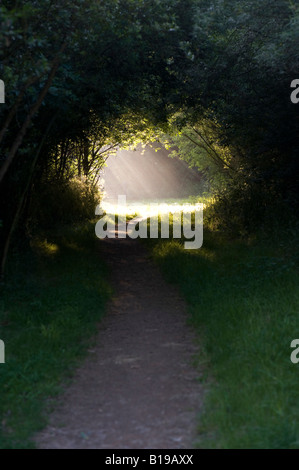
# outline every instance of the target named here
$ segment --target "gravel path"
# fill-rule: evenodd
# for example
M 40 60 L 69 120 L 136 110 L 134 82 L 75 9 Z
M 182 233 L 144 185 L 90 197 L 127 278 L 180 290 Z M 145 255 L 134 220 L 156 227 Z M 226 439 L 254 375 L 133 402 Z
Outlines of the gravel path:
M 166 283 L 148 256 L 142 244 L 131 240 L 104 240 L 103 247 L 104 255 L 111 268 L 115 294 L 109 305 L 107 315 L 100 324 L 96 345 L 76 373 L 71 385 L 64 392 L 55 411 L 51 414 L 48 427 L 35 437 L 38 448 L 113 449 L 192 449 L 194 445 L 198 415 L 201 409 L 204 391 L 198 380 L 200 372 L 193 367 L 192 360 L 197 348 L 193 332 L 187 325 L 186 306 L 174 288 Z

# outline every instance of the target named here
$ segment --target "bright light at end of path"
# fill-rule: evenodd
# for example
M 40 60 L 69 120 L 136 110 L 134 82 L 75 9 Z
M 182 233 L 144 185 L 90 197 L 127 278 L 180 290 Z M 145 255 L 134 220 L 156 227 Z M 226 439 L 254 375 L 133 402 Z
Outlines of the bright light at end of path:
M 205 206 L 202 204 L 190 204 L 168 203 L 163 202 L 159 203 L 139 203 L 141 202 L 126 203 L 126 196 L 122 196 L 118 203 L 114 203 L 103 201 L 101 205 L 102 210 L 106 213 L 116 215 L 131 216 L 136 214 L 142 218 L 146 218 L 157 215 L 157 212 L 159 215 L 174 214 L 178 214 L 184 212 L 192 213 L 196 211 L 200 208 Z
M 129 238 L 133 239 L 142 238 L 146 238 L 159 239 L 159 227 L 160 225 L 162 239 L 170 239 L 172 230 L 173 238 L 181 239 L 183 235 L 188 241 L 185 242 L 185 249 L 197 249 L 201 248 L 203 241 L 203 204 L 195 204 L 197 205 L 186 204 L 182 205 L 178 204 L 126 204 L 126 196 L 119 196 L 118 200 L 118 204 L 105 203 L 101 205 L 97 206 L 95 214 L 102 217 L 97 223 L 95 229 L 96 236 L 100 239 L 111 238 Z M 127 221 L 128 215 L 133 215 L 133 220 Z M 149 228 L 147 223 L 149 220 Z

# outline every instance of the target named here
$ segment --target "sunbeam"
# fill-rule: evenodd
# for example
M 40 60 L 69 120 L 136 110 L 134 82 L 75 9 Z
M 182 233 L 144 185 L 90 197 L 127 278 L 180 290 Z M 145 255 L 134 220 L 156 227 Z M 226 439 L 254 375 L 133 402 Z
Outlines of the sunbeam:
M 126 196 L 128 202 L 135 203 L 142 201 L 161 202 L 170 199 L 179 199 L 186 198 L 200 194 L 202 186 L 202 177 L 200 173 L 194 170 L 190 170 L 185 163 L 175 158 L 169 158 L 168 151 L 164 148 L 159 149 L 158 143 L 153 146 L 148 146 L 143 150 L 141 146 L 134 150 L 119 150 L 116 155 L 109 157 L 103 176 L 105 193 L 104 200 L 105 203 L 116 203 L 120 195 Z

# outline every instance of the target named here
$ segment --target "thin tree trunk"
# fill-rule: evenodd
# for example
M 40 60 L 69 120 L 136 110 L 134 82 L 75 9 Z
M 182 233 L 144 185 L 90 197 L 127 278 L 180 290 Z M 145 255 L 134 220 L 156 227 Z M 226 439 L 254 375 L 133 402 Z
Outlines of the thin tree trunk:
M 34 173 L 39 156 L 44 144 L 47 137 L 57 115 L 57 113 L 51 120 L 48 126 L 41 142 L 33 159 L 28 178 L 27 183 L 21 197 L 9 231 L 4 244 L 4 247 L 1 258 L 0 280 L 3 280 L 5 272 L 5 268 L 9 249 L 12 237 L 19 221 L 20 216 L 22 212 L 26 198 L 26 196 L 31 186 Z
M 43 75 L 40 75 L 35 77 L 28 80 L 21 91 L 15 103 L 9 112 L 3 126 L 0 131 L 0 143 L 2 142 L 3 138 L 4 138 L 10 124 L 17 112 L 19 106 L 22 101 L 27 89 L 39 80 L 42 76 Z
M 199 131 L 194 128 L 192 128 L 195 133 L 204 141 L 207 146 L 213 153 L 221 165 L 225 166 L 232 171 L 235 171 L 233 167 L 232 167 L 222 159 L 216 151 L 208 140 L 208 139 L 203 136 Z
M 83 172 L 85 177 L 87 178 L 89 173 L 89 159 L 90 147 L 90 143 L 88 138 L 85 138 L 83 142 Z
M 47 94 L 50 87 L 58 69 L 60 61 L 60 55 L 64 50 L 66 46 L 66 43 L 64 43 L 59 52 L 59 53 L 54 61 L 53 65 L 47 80 L 37 100 L 30 110 L 28 115 L 23 124 L 14 142 L 6 159 L 2 165 L 0 169 L 0 185 L 3 180 L 9 168 L 12 163 L 21 144 L 34 116 L 38 111 L 43 102 L 44 99 Z

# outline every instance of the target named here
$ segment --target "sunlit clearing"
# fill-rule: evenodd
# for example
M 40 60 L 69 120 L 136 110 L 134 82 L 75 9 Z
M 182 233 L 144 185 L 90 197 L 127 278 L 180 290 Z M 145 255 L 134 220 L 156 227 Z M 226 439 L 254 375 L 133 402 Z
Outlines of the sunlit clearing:
M 108 212 L 116 213 L 115 207 L 109 206 L 107 204 L 117 205 L 119 196 L 125 196 L 130 207 L 134 201 L 133 211 L 139 214 L 145 210 L 144 206 L 157 201 L 162 202 L 171 199 L 182 200 L 190 197 L 200 195 L 203 187 L 202 177 L 200 173 L 195 170 L 191 170 L 185 163 L 178 159 L 169 157 L 169 152 L 165 149 L 161 149 L 159 144 L 155 144 L 156 150 L 148 146 L 144 149 L 138 147 L 136 151 L 119 150 L 116 155 L 111 155 L 108 160 L 107 165 L 103 174 L 105 196 L 104 201 Z M 139 209 L 135 209 L 139 202 Z M 143 203 L 145 200 L 147 204 Z
M 126 205 L 104 201 L 101 205 L 103 211 L 107 214 L 124 216 L 128 216 L 137 215 L 143 218 L 147 218 L 152 217 L 158 215 L 177 214 L 183 212 L 190 212 L 192 213 L 198 210 L 198 205 L 186 204 L 170 203 L 168 204 L 164 202 L 160 204 L 156 203 L 141 203 L 135 202 L 126 204 Z

